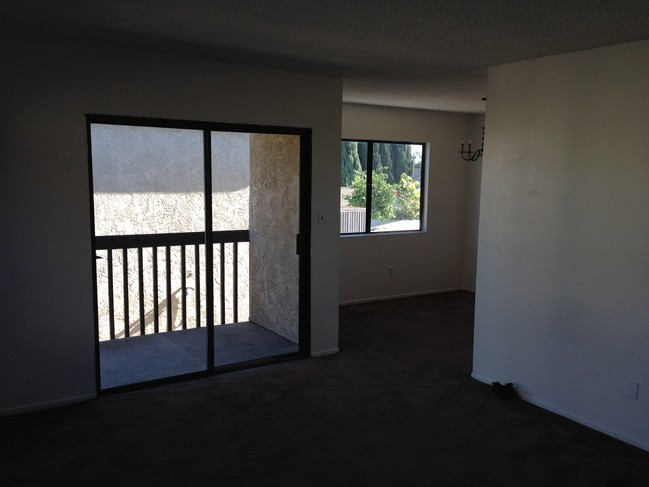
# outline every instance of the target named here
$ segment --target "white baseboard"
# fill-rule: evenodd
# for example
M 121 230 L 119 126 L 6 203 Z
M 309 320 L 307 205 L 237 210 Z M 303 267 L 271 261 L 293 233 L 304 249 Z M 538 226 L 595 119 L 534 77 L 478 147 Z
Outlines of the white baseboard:
M 375 302 L 412 297 L 458 291 L 470 291 L 467 289 L 459 287 L 457 288 L 439 289 L 420 292 L 409 293 L 390 295 L 352 300 L 342 301 L 338 304 L 342 306 Z
M 594 423 L 580 416 L 572 414 L 528 395 L 520 394 L 521 399 L 543 409 L 571 420 L 582 425 L 616 439 L 649 452 L 649 443 L 637 440 L 615 431 L 613 431 Z M 472 372 L 471 377 L 480 382 L 491 385 L 493 381 Z
M 82 402 L 95 399 L 97 398 L 97 393 L 89 394 L 62 399 L 37 403 L 11 408 L 0 409 L 0 416 L 5 416 L 28 413 L 65 406 Z
M 625 435 L 593 423 L 585 418 L 566 412 L 562 410 L 537 399 L 532 397 L 527 396 L 522 398 L 524 400 L 541 408 L 564 417 L 616 439 L 649 452 L 649 443 L 643 442 L 636 439 L 630 438 Z
M 311 357 L 314 358 L 330 355 L 334 354 L 339 353 L 339 349 L 338 347 L 330 349 L 312 352 L 311 353 Z
M 486 384 L 491 385 L 493 381 L 488 379 L 473 372 L 471 374 L 471 378 L 472 378 L 478 381 Z

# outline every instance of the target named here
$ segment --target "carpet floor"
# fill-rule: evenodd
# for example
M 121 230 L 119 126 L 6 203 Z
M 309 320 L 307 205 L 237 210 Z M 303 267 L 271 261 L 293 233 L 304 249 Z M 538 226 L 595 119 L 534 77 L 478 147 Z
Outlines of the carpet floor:
M 487 385 L 471 380 L 473 294 L 458 292 L 343 307 L 340 312 L 340 354 L 312 359 L 303 359 L 164 386 L 105 396 L 72 406 L 0 420 L 2 443 L 0 482 L 1 486 L 160 486 L 183 485 L 264 486 L 649 486 L 649 453 L 616 440 L 520 400 L 498 398 Z

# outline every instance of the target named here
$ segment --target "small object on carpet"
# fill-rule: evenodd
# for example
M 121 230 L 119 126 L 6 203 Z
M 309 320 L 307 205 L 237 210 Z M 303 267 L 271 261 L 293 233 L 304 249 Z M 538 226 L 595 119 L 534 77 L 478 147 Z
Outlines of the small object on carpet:
M 519 398 L 519 395 L 515 388 L 513 383 L 510 382 L 503 385 L 499 382 L 492 382 L 492 387 L 496 395 L 501 398 Z

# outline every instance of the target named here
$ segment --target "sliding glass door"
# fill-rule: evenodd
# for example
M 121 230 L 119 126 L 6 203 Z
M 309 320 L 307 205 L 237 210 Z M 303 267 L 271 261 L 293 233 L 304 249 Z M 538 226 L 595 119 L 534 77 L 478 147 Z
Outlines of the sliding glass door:
M 307 194 L 301 194 L 301 187 L 308 178 L 309 131 L 252 131 L 249 127 L 117 117 L 88 116 L 94 225 L 93 230 L 96 270 L 98 379 L 101 390 L 249 365 L 296 355 L 308 349 L 308 300 L 299 282 L 308 274 L 308 255 L 296 253 L 299 242 L 308 242 Z

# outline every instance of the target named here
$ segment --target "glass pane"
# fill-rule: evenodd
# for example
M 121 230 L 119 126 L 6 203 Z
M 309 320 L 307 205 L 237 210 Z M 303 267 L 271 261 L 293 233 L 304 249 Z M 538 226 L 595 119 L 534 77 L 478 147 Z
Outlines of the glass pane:
M 201 239 L 187 245 L 187 232 L 204 232 L 203 133 L 195 130 L 99 124 L 91 124 L 95 228 L 97 236 L 129 236 L 130 248 L 100 247 L 97 251 L 97 292 L 101 385 L 103 389 L 205 370 L 207 354 L 205 292 L 205 251 Z M 158 234 L 174 234 L 171 238 Z
M 250 200 L 250 176 L 251 172 L 250 163 L 251 134 L 247 133 L 221 132 L 211 132 L 212 152 L 212 223 L 214 231 L 237 230 L 247 230 L 249 226 Z
M 215 361 L 216 366 L 269 357 L 298 351 L 299 325 L 299 258 L 295 251 L 296 235 L 299 231 L 299 185 L 300 137 L 293 135 L 212 132 L 213 165 L 213 225 L 215 232 L 226 230 L 249 230 L 249 243 L 214 245 Z
M 421 205 L 421 181 L 423 144 L 414 144 L 373 143 L 373 152 L 372 195 L 371 210 L 371 232 L 404 231 L 416 231 L 421 229 L 420 213 Z
M 97 124 L 91 124 L 95 221 L 95 232 L 96 236 L 109 235 L 131 235 L 204 231 L 203 161 L 202 132 L 194 130 Z
M 368 142 L 341 141 L 341 176 L 340 205 L 341 233 L 361 233 L 366 231 L 366 178 Z
M 300 136 L 210 131 L 212 154 L 212 219 L 215 241 L 212 260 L 208 260 L 203 238 L 192 234 L 205 232 L 203 131 L 101 124 L 91 124 L 97 255 L 97 283 L 101 382 L 103 389 L 206 370 L 209 317 L 214 317 L 214 363 L 218 366 L 295 352 L 299 350 L 299 260 L 295 247 L 299 224 Z M 128 236 L 118 241 L 101 236 Z M 213 310 L 206 306 L 213 296 Z M 208 281 L 208 269 L 213 277 Z

